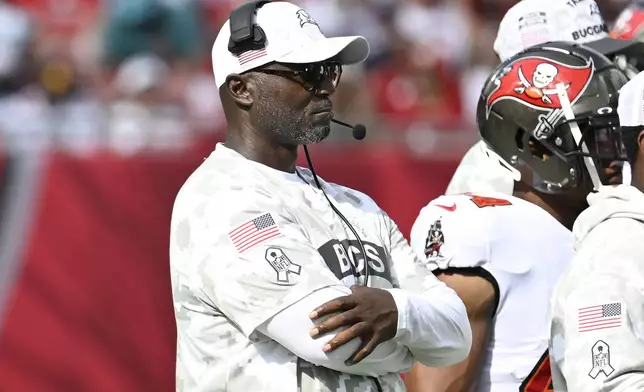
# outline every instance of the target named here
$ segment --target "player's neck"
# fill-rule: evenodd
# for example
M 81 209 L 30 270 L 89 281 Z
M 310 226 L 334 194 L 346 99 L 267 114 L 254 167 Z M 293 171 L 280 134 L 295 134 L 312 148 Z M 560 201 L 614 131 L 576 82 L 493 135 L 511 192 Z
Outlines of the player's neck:
M 241 155 L 248 159 L 278 170 L 291 173 L 294 173 L 298 154 L 297 150 L 297 146 L 285 146 L 273 143 L 267 140 L 254 137 L 252 138 L 243 136 L 238 133 L 229 132 L 224 143 L 225 146 L 237 152 Z
M 635 164 L 632 168 L 632 176 L 631 185 L 636 188 L 642 192 L 644 192 L 644 163 L 642 163 L 640 159 Z M 637 158 L 644 158 L 644 157 L 639 157 Z
M 577 211 L 573 208 L 562 206 L 559 208 L 555 203 L 551 203 L 547 201 L 539 194 L 529 191 L 525 192 L 515 191 L 513 196 L 520 198 L 538 206 L 545 210 L 565 227 L 571 231 L 575 221 L 581 211 Z

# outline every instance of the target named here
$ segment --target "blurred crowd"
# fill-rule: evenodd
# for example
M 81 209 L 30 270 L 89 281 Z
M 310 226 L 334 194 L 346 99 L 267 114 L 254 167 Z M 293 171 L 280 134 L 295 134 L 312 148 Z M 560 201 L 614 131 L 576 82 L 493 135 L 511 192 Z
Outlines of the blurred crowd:
M 244 1 L 238 0 L 0 0 L 0 144 L 4 149 L 38 150 L 52 146 L 83 154 L 106 148 L 118 154 L 182 151 L 197 140 L 221 140 L 225 133 L 225 124 L 211 70 L 210 49 L 216 33 L 233 8 Z M 405 143 L 413 153 L 456 159 L 477 139 L 474 114 L 481 85 L 497 60 L 492 48 L 499 22 L 506 11 L 517 0 L 300 0 L 327 36 L 353 34 L 366 36 L 371 45 L 371 56 L 365 64 L 345 69 L 341 85 L 334 99 L 336 117 L 345 121 L 365 123 L 369 131 L 367 140 L 376 143 Z M 602 13 L 609 22 L 628 4 L 626 0 L 598 0 Z M 340 142 L 350 139 L 350 132 L 332 132 L 331 141 Z

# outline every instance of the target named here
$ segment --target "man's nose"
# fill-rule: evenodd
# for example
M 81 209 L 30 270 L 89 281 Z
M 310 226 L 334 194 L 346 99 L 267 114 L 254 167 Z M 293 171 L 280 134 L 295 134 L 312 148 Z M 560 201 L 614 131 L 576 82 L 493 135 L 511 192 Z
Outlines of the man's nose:
M 336 90 L 336 89 L 333 83 L 328 79 L 324 79 L 319 85 L 317 89 L 316 90 L 316 95 L 321 96 L 330 96 L 334 94 Z

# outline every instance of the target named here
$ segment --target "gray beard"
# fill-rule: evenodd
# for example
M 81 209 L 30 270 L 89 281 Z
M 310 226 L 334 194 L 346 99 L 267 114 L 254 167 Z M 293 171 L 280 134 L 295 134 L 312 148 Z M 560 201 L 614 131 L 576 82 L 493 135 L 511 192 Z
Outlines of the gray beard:
M 319 143 L 328 137 L 331 129 L 330 125 L 314 125 L 302 118 L 302 114 L 299 113 L 286 107 L 273 97 L 263 97 L 261 106 L 257 108 L 258 125 L 263 129 L 267 129 L 276 136 L 279 141 L 283 143 L 298 145 L 311 144 Z
M 313 144 L 318 143 L 324 140 L 329 136 L 330 132 L 330 126 L 315 126 L 305 132 L 299 132 L 299 139 L 290 139 L 297 142 L 297 144 L 304 145 Z

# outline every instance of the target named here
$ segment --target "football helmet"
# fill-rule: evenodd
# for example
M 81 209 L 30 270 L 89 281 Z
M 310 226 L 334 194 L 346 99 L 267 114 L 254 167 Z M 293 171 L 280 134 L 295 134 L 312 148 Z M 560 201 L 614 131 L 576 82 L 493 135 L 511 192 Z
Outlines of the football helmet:
M 541 192 L 550 193 L 561 193 L 584 186 L 589 192 L 607 182 L 599 168 L 607 167 L 613 162 L 626 160 L 619 130 L 619 121 L 617 115 L 618 91 L 629 79 L 609 58 L 583 45 L 561 42 L 551 42 L 532 47 L 521 52 L 498 65 L 484 84 L 477 108 L 477 123 L 481 137 L 496 156 L 500 164 L 512 173 L 515 181 L 522 180 Z

